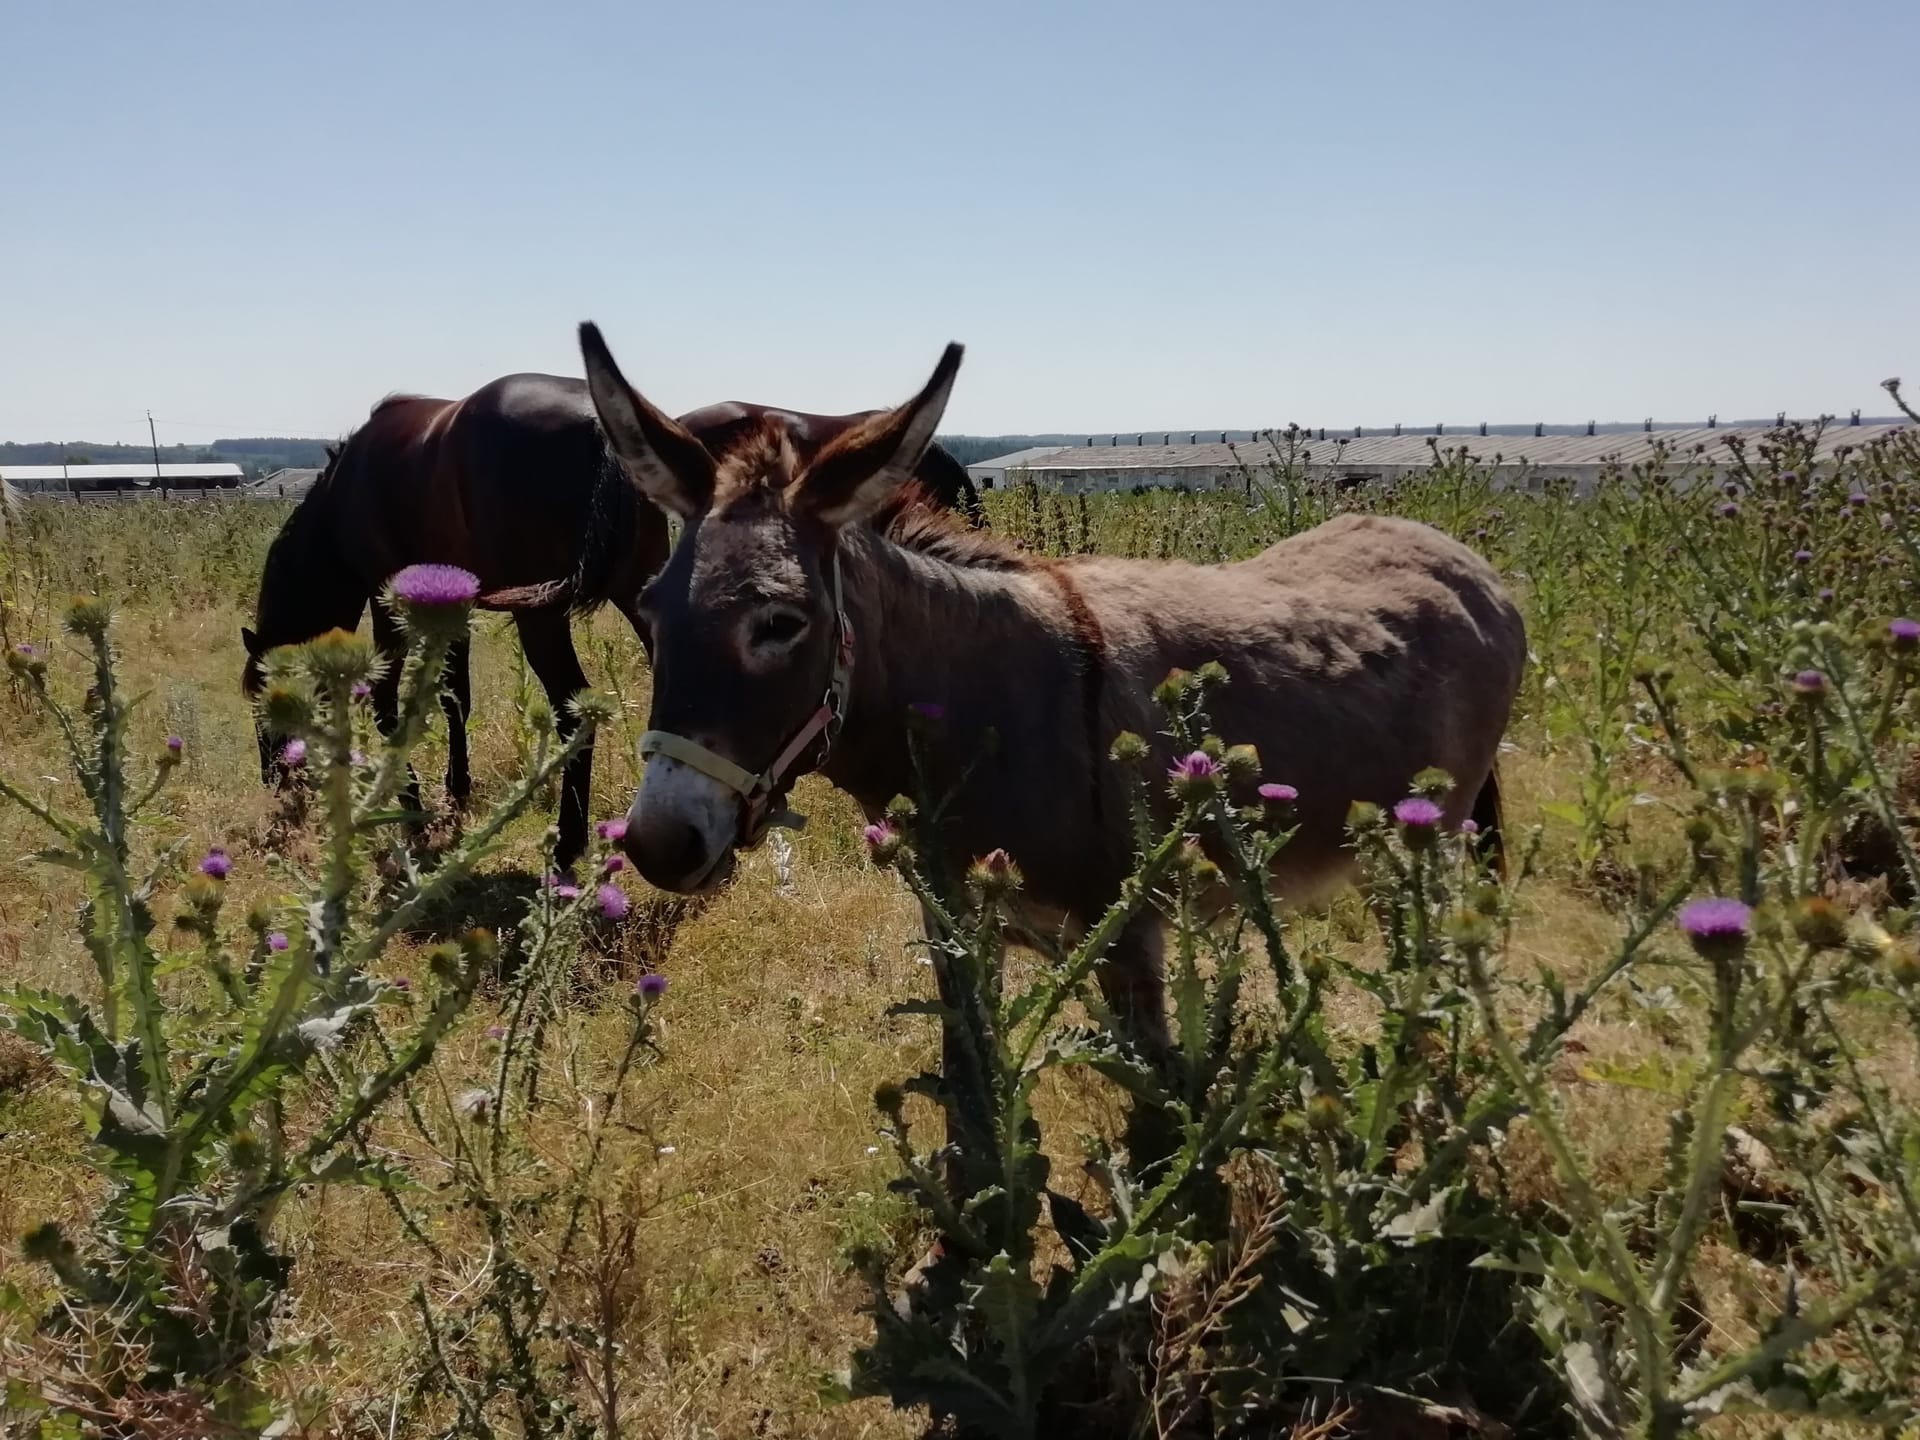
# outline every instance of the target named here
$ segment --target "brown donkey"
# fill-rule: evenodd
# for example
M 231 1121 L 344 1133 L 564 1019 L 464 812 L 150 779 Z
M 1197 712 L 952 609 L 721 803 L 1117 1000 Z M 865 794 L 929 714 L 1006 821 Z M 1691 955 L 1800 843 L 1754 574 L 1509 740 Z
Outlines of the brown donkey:
M 1024 555 L 901 499 L 947 403 L 962 351 L 951 345 L 922 393 L 811 450 L 771 427 L 713 450 L 630 388 L 591 324 L 580 330 L 590 390 L 612 449 L 639 492 L 686 522 L 674 552 L 637 607 L 653 638 L 654 686 L 645 768 L 622 843 L 638 871 L 656 886 L 683 893 L 715 887 L 730 873 L 735 849 L 758 838 L 795 775 L 817 767 L 873 815 L 912 785 L 907 738 L 909 706 L 943 706 L 951 782 L 978 756 L 946 818 L 955 863 L 1003 847 L 1022 868 L 1034 927 L 1086 926 L 1114 900 L 1133 860 L 1124 775 L 1105 758 L 1116 733 L 1158 734 L 1152 690 L 1172 670 L 1221 661 L 1232 678 L 1213 698 L 1210 717 L 1224 741 L 1257 745 L 1268 778 L 1297 786 L 1300 830 L 1279 859 L 1277 887 L 1296 900 L 1338 879 L 1350 864 L 1343 825 L 1350 801 L 1396 801 L 1421 769 L 1438 765 L 1458 781 L 1445 821 L 1465 819 L 1488 783 L 1526 655 L 1522 621 L 1490 566 L 1459 543 L 1420 523 L 1345 515 L 1242 562 L 1212 566 L 1088 557 L 1054 560 Z M 1110 1002 L 1150 1050 L 1166 1045 L 1159 920 L 1149 916 L 1121 938 L 1102 973 Z M 1164 772 L 1173 760 L 1162 737 L 1154 761 Z

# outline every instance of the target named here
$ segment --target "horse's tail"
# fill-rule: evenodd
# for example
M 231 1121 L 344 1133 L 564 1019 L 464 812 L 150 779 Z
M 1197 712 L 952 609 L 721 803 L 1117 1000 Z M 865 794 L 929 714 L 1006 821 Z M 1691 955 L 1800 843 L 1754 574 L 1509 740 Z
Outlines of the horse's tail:
M 945 508 L 964 514 L 973 529 L 986 529 L 987 522 L 980 496 L 971 476 L 966 469 L 952 454 L 936 443 L 930 446 L 920 464 L 917 477 L 928 492 Z
M 564 600 L 572 614 L 585 614 L 609 600 L 617 566 L 626 559 L 633 545 L 643 500 L 628 480 L 611 452 L 603 450 L 587 508 L 587 521 L 577 549 L 573 572 L 565 581 L 513 591 L 500 591 L 501 595 L 541 594 L 547 597 L 535 604 L 556 604 Z
M 1480 853 L 1485 856 L 1495 873 L 1506 878 L 1506 854 L 1502 824 L 1502 812 L 1496 768 L 1490 769 L 1475 799 L 1471 815 L 1478 828 L 1477 840 Z

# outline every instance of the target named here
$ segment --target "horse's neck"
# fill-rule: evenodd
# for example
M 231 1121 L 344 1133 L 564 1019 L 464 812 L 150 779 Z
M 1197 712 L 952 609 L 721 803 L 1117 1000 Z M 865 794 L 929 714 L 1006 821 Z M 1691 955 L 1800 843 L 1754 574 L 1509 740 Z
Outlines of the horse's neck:
M 339 552 L 324 516 L 302 509 L 271 547 L 263 574 L 258 617 L 260 633 L 271 644 L 298 643 L 335 627 L 353 628 L 365 603 L 364 585 Z
M 1032 577 L 1022 571 L 967 567 L 905 549 L 876 536 L 863 536 L 844 548 L 841 560 L 849 615 L 855 631 L 855 661 L 845 726 L 823 773 L 872 813 L 915 786 L 908 735 L 910 706 L 932 704 L 946 707 L 948 718 L 967 722 L 950 736 L 955 744 L 970 744 L 989 724 L 1004 736 L 1020 729 L 1001 713 L 1019 702 L 1021 686 L 1050 684 L 1058 666 L 1047 662 L 1059 652 L 1057 629 L 1039 609 Z M 964 765 L 971 756 L 952 755 L 953 763 Z

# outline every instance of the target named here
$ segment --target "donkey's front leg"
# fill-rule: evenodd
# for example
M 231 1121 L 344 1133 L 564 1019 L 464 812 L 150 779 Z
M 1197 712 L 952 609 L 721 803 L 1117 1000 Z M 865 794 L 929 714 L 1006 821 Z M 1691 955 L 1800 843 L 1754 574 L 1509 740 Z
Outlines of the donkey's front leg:
M 1157 1065 L 1172 1053 L 1173 1044 L 1166 1004 L 1164 961 L 1165 938 L 1163 925 L 1157 914 L 1150 913 L 1134 917 L 1113 942 L 1098 973 L 1103 998 L 1126 1035 Z
M 1119 1027 L 1175 1093 L 1177 1057 L 1167 1012 L 1164 966 L 1165 932 L 1159 916 L 1149 913 L 1137 917 L 1119 933 L 1098 973 L 1103 996 Z M 1134 1174 L 1150 1184 L 1159 1180 L 1155 1172 L 1176 1154 L 1183 1139 L 1173 1113 L 1131 1096 L 1123 1140 Z

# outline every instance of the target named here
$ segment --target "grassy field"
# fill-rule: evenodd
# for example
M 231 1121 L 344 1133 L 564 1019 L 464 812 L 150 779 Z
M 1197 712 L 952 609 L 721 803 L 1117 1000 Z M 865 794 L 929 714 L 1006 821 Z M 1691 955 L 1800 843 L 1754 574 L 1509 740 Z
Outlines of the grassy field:
M 879 1250 L 900 1269 L 925 1247 L 926 1219 L 889 1185 L 899 1167 L 876 1133 L 874 1090 L 930 1064 L 938 1049 L 933 1027 L 887 1007 L 933 993 L 911 895 L 865 857 L 852 804 L 812 778 L 795 795 L 812 824 L 791 842 L 755 851 L 725 892 L 701 904 L 649 894 L 634 881 L 632 914 L 594 930 L 547 1048 L 552 1076 L 523 1138 L 528 1164 L 594 1201 L 582 1264 L 550 1280 L 617 1342 L 619 1434 L 634 1436 L 911 1436 L 925 1421 L 877 1399 L 831 1402 L 822 1386 L 873 1333 L 853 1256 Z M 1920 474 L 1910 447 L 1852 471 L 1804 513 L 1789 455 L 1765 458 L 1735 496 L 1662 489 L 1661 498 L 1494 495 L 1459 466 L 1386 497 L 1230 497 L 994 498 L 994 523 L 1043 550 L 1232 558 L 1346 504 L 1396 509 L 1438 523 L 1483 548 L 1510 577 L 1527 613 L 1536 659 L 1501 763 L 1508 832 L 1532 863 L 1510 896 L 1501 965 L 1528 980 L 1544 970 L 1575 992 L 1609 965 L 1646 896 L 1685 874 L 1704 781 L 1676 764 L 1670 739 L 1683 732 L 1692 766 L 1789 766 L 1797 620 L 1833 615 L 1850 633 L 1917 610 L 1912 531 Z M 9 549 L 5 642 L 53 649 L 52 688 L 77 701 L 86 672 L 58 619 L 70 593 L 112 598 L 125 687 L 139 694 L 134 752 L 180 735 L 186 757 L 141 848 L 226 849 L 232 911 L 276 893 L 275 852 L 312 860 L 314 840 L 287 826 L 257 778 L 252 719 L 238 687 L 241 627 L 279 505 L 214 501 L 158 507 L 30 507 Z M 440 1264 L 424 1257 L 376 1190 L 319 1186 L 289 1199 L 275 1226 L 294 1269 L 268 1385 L 314 1434 L 432 1434 L 433 1413 L 402 1404 L 423 1363 L 414 1288 L 453 1298 L 481 1272 L 490 1239 L 481 1215 L 434 1210 Z M 1702 1074 L 1703 1008 L 1679 969 L 1686 948 L 1669 923 L 1646 975 L 1607 993 L 1575 1025 L 1546 1073 L 1594 1190 L 1614 1200 L 1657 1192 L 1666 1173 L 1670 1112 L 1694 1096 Z M 23 1258 L 14 1240 L 49 1217 L 80 1224 L 106 1183 L 87 1163 L 88 1127 L 47 1060 L 0 1033 L 0 1274 L 23 1302 L 0 1326 L 0 1365 L 36 1384 L 46 1362 L 24 1317 L 54 1295 L 52 1276 Z M 1794 1263 L 1809 1294 L 1837 1286 L 1808 1245 L 1754 1249 L 1730 1201 L 1717 1198 L 1694 1255 L 1685 1329 L 1690 1354 L 1734 1354 L 1776 1324 Z M 19 808 L 0 805 L 0 982 L 83 990 L 92 971 L 73 929 L 78 880 L 34 858 L 43 840 Z M 522 713 L 533 686 L 501 616 L 476 620 L 473 757 L 480 806 L 506 789 L 533 744 Z M 638 643 L 611 614 L 579 625 L 587 672 L 619 705 L 598 746 L 595 814 L 619 815 L 630 798 L 649 685 Z M 549 795 L 446 914 L 405 934 L 379 963 L 389 977 L 423 974 L 428 949 L 462 926 L 508 918 L 537 885 Z M 29 794 L 78 803 L 57 732 L 16 685 L 0 702 L 0 769 Z M 1919 1097 L 1912 1034 L 1887 996 L 1837 995 L 1867 1079 L 1910 1108 Z M 626 1078 L 623 1117 L 585 1169 L 586 1140 L 632 1024 L 622 999 L 647 969 L 671 981 L 657 1012 L 658 1054 Z M 1541 1132 L 1517 1121 L 1500 1151 L 1502 1194 L 1550 1228 L 1579 1228 Z M 1117 1130 L 1117 1095 L 1089 1073 L 1049 1072 L 1036 1103 L 1051 1148 L 1072 1159 L 1084 1133 Z M 1380 929 L 1352 894 L 1289 923 L 1290 943 L 1363 972 L 1383 964 Z M 499 992 L 488 989 L 443 1044 L 421 1104 L 447 1107 L 491 1069 Z M 1847 911 L 1899 928 L 1899 866 L 1864 859 L 1817 883 Z M 1362 984 L 1336 983 L 1321 1001 L 1332 1043 L 1359 1045 L 1379 1033 L 1381 1004 Z M 376 1125 L 377 1148 L 432 1189 L 438 1163 L 390 1116 Z M 1894 771 L 1910 756 L 1905 688 L 1876 753 Z M 1767 1105 L 1757 1078 L 1741 1087 L 1736 1118 L 1758 1132 Z M 441 774 L 437 736 L 422 751 L 430 799 Z M 1515 986 L 1513 1015 L 1537 1015 L 1540 992 Z M 432 843 L 452 845 L 464 821 L 443 815 Z M 1894 1390 L 1913 1384 L 1884 1340 Z M 1454 1375 L 1436 1397 L 1471 1408 Z M 1769 868 L 1791 836 L 1768 834 Z

